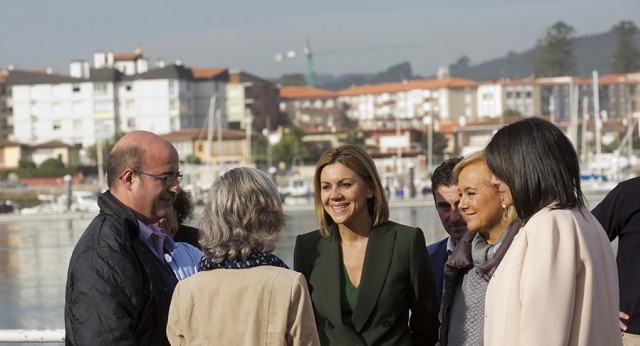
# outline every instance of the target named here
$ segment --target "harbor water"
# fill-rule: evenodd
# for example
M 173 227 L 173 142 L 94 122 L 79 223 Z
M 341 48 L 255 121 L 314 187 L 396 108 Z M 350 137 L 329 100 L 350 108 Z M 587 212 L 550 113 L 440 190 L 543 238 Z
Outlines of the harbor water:
M 88 214 L 77 214 L 72 216 L 67 215 L 47 216 L 42 215 L 0 218 L 0 307 L 0 329 L 64 329 L 63 311 L 66 276 L 69 259 L 74 246 L 94 215 Z M 425 198 L 404 202 L 391 203 L 390 219 L 400 223 L 417 226 L 423 230 L 427 244 L 440 240 L 445 236 L 430 195 Z M 276 252 L 288 265 L 292 267 L 295 236 L 316 229 L 315 212 L 311 206 L 286 206 L 285 211 L 289 218 L 287 226 L 281 238 Z M 594 198 L 590 198 L 590 205 L 595 207 Z M 602 196 L 596 196 L 596 203 Z
M 77 241 L 92 218 L 90 214 L 78 214 L 82 216 L 67 218 L 48 216 L 26 216 L 8 221 L 0 222 L 0 307 L 0 329 L 64 329 L 63 311 L 64 301 L 64 292 L 69 258 Z M 311 207 L 302 207 L 294 206 L 286 208 L 286 213 L 289 218 L 287 226 L 281 238 L 276 252 L 288 265 L 292 266 L 295 237 L 299 234 L 311 231 L 316 228 L 315 213 Z M 428 242 L 443 238 L 445 234 L 431 205 L 425 200 L 410 207 L 393 207 L 391 213 L 392 219 L 402 223 L 416 225 L 423 229 Z

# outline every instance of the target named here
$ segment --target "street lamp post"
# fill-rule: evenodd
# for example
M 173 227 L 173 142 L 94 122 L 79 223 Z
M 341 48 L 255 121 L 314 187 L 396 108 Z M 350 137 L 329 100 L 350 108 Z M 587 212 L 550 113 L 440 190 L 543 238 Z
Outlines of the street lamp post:
M 401 171 L 401 161 L 402 157 L 401 144 L 401 139 L 400 123 L 399 118 L 396 114 L 395 118 L 396 136 L 397 146 L 396 144 L 397 150 L 397 173 L 399 174 Z
M 246 108 L 244 121 L 245 123 L 245 127 L 247 147 L 247 163 L 249 166 L 252 162 L 252 143 L 251 139 L 252 135 L 252 124 L 254 117 L 252 113 L 250 108 Z
M 427 169 L 430 174 L 433 166 L 433 122 L 432 115 L 428 115 L 423 118 L 423 122 L 426 126 L 427 124 L 428 132 L 427 138 L 428 142 L 427 144 L 428 146 L 428 160 Z

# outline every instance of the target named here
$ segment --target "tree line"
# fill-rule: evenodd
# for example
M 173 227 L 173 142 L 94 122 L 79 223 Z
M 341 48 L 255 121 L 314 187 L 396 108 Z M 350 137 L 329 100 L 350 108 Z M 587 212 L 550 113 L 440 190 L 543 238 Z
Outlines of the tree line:
M 576 73 L 576 60 L 573 50 L 575 39 L 575 29 L 561 21 L 559 21 L 547 29 L 546 34 L 536 42 L 532 71 L 535 78 L 545 77 L 572 76 Z M 637 26 L 631 21 L 621 21 L 612 28 L 616 41 L 614 51 L 610 54 L 609 65 L 612 73 L 628 73 L 640 71 L 640 55 L 633 39 L 638 32 Z

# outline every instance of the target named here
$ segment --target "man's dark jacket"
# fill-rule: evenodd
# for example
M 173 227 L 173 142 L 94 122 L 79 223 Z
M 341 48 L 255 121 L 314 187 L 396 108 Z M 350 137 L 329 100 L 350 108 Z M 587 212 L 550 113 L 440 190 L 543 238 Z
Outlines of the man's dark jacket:
M 440 301 L 442 297 L 444 278 L 443 279 L 444 266 L 449 257 L 449 253 L 447 251 L 447 246 L 449 238 L 447 238 L 427 246 L 427 250 L 429 254 L 432 267 L 436 284 L 438 299 Z
M 169 305 L 177 279 L 167 264 L 156 257 L 146 245 L 138 239 L 139 231 L 138 221 L 133 213 L 126 207 L 121 204 L 107 191 L 99 196 L 98 202 L 100 212 L 87 228 L 79 240 L 74 250 L 70 261 L 66 286 L 65 313 L 66 345 L 169 345 L 166 335 L 166 328 Z
M 628 327 L 626 333 L 640 335 L 640 278 L 638 271 L 640 260 L 640 177 L 636 177 L 620 183 L 604 197 L 601 203 L 592 210 L 592 214 L 596 217 L 603 227 L 611 241 L 618 237 L 617 262 L 619 277 L 620 310 L 629 315 L 629 320 L 623 321 Z

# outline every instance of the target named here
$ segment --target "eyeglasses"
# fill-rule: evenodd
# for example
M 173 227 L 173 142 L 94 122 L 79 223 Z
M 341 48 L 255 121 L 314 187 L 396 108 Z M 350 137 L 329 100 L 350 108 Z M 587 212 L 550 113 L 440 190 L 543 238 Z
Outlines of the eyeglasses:
M 183 176 L 183 175 L 178 172 L 176 175 L 168 174 L 163 175 L 159 175 L 151 174 L 139 171 L 133 171 L 139 174 L 149 176 L 156 179 L 161 181 L 167 186 L 172 186 L 176 183 L 180 184 L 182 180 Z

